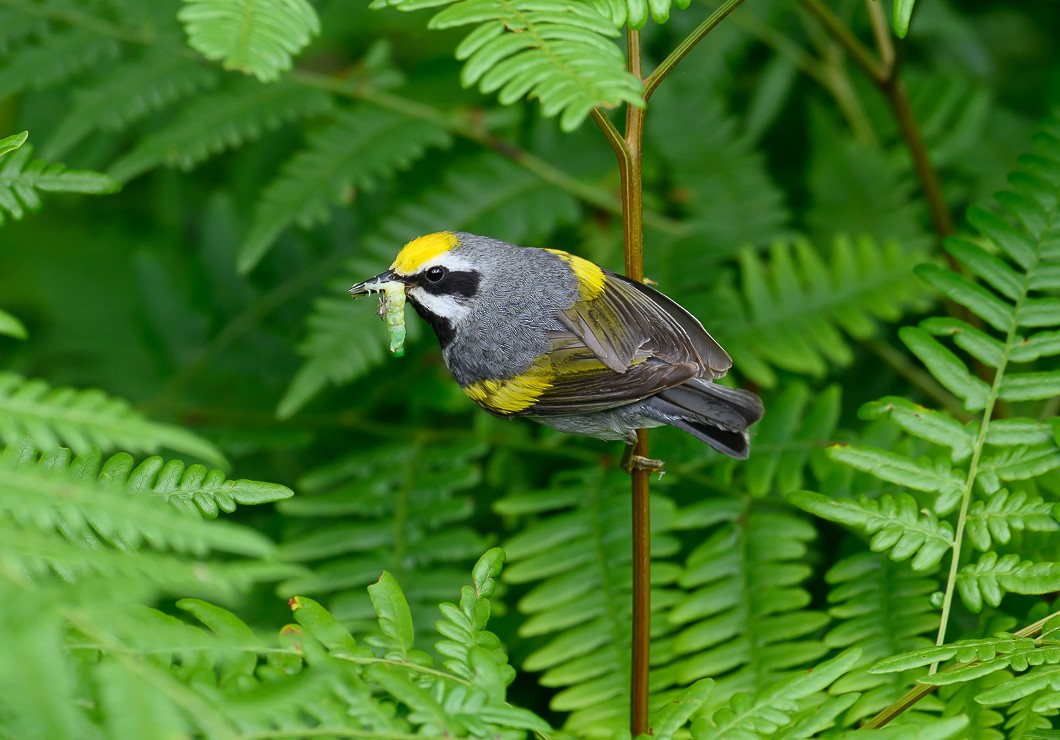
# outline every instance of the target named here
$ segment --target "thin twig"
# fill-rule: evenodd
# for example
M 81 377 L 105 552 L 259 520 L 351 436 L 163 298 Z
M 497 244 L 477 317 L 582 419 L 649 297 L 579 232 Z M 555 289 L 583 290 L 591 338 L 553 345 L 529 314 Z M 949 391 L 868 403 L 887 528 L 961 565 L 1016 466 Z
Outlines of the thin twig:
M 863 725 L 866 728 L 879 728 L 883 727 L 921 700 L 935 691 L 939 686 L 931 684 L 919 684 Z M 1022 638 L 1031 637 L 1036 638 L 1041 635 L 1044 625 L 1050 620 L 1060 616 L 1060 612 L 1056 612 L 1014 633 L 1015 637 Z M 956 663 L 944 669 L 943 673 L 978 664 L 980 660 L 976 660 L 966 663 Z
M 657 87 L 698 43 L 726 17 L 745 0 L 725 0 L 722 5 L 686 37 L 658 66 L 644 82 L 644 97 L 646 103 Z
M 836 15 L 820 0 L 800 0 L 802 5 L 842 47 L 879 89 L 886 99 L 912 158 L 930 213 L 938 242 L 953 233 L 952 222 L 937 175 L 918 127 L 904 85 L 897 73 L 898 59 L 883 12 L 876 2 L 867 1 L 869 15 L 882 61 L 876 59 L 872 53 Z

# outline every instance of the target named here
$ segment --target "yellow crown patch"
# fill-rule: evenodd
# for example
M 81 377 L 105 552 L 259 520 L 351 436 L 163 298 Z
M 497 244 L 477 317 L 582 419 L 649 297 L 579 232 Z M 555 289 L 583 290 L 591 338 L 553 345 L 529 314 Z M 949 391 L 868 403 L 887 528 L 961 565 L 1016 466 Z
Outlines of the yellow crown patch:
M 459 244 L 459 240 L 453 232 L 443 231 L 421 236 L 407 243 L 400 251 L 390 268 L 401 274 L 406 275 L 413 273 L 426 262 L 447 252 Z

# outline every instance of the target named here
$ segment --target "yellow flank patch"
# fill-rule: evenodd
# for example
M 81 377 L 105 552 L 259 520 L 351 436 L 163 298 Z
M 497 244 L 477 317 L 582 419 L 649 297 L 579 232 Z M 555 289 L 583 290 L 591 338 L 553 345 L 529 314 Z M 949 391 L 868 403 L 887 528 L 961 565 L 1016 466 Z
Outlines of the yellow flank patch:
M 602 269 L 592 262 L 560 250 L 550 249 L 546 250 L 555 254 L 569 264 L 578 280 L 581 300 L 590 300 L 600 295 L 604 290 L 606 278 Z
M 528 370 L 511 378 L 503 379 L 487 379 L 470 384 L 463 389 L 467 396 L 482 407 L 499 414 L 513 414 L 526 410 L 535 404 L 542 394 L 552 387 L 555 371 L 547 357 L 541 357 Z
M 445 231 L 421 236 L 407 243 L 401 250 L 390 267 L 400 274 L 407 275 L 414 273 L 426 262 L 449 251 L 459 243 L 458 239 L 454 233 Z

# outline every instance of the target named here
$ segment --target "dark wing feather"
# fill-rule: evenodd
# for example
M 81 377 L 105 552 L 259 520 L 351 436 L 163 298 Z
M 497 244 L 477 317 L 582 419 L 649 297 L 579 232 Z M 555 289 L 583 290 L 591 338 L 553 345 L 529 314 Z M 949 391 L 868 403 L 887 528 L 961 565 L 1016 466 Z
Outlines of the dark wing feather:
M 592 299 L 579 301 L 556 317 L 566 329 L 549 333 L 553 348 L 549 355 L 554 373 L 550 386 L 525 413 L 530 414 L 568 414 L 609 408 L 637 401 L 695 378 L 713 379 L 724 375 L 731 365 L 731 359 L 695 318 L 673 301 L 655 290 L 608 271 L 604 291 Z

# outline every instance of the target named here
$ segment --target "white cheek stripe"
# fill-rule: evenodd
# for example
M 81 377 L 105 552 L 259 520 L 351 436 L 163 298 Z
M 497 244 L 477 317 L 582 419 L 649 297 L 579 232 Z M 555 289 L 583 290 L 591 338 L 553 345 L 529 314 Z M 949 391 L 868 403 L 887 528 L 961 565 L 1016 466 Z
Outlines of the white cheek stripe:
M 409 297 L 432 314 L 446 319 L 454 326 L 469 313 L 470 308 L 451 295 L 438 295 L 432 294 L 420 287 L 413 287 L 408 292 Z

